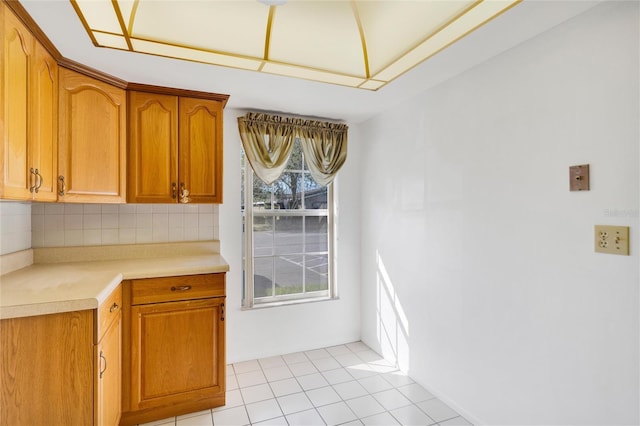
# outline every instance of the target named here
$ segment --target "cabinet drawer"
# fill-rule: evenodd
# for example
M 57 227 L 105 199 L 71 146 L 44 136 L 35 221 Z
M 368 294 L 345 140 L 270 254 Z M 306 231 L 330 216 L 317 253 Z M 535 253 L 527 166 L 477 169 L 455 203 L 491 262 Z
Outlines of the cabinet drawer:
M 120 284 L 107 298 L 99 307 L 97 312 L 98 318 L 96 323 L 97 325 L 96 341 L 93 343 L 98 343 L 104 333 L 112 322 L 114 320 L 118 317 L 122 308 L 122 288 Z
M 132 305 L 136 305 L 163 302 L 197 299 L 215 297 L 220 297 L 225 295 L 225 273 L 213 274 L 195 275 L 131 280 L 131 287 Z

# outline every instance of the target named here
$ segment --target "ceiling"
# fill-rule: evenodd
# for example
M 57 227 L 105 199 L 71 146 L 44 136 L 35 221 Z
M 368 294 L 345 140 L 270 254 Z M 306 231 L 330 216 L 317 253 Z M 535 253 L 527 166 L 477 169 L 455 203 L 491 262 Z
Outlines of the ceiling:
M 523 0 L 372 1 L 368 0 L 282 0 L 154 1 L 126 0 L 70 0 L 93 43 L 97 46 L 187 60 L 372 90 L 377 90 L 415 66 L 517 4 Z
M 194 90 L 230 94 L 227 108 L 270 111 L 359 123 L 502 52 L 575 16 L 596 5 L 599 1 L 525 0 L 376 91 L 365 90 L 337 85 L 194 62 L 106 48 L 95 47 L 69 0 L 20 0 L 23 6 L 59 50 L 63 56 L 130 82 L 166 86 Z M 434 0 L 416 0 L 425 2 Z

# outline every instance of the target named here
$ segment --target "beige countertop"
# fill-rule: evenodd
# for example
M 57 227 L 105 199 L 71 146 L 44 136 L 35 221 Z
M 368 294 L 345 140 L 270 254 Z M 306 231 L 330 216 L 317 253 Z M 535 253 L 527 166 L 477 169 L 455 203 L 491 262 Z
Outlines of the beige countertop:
M 230 269 L 218 251 L 220 245 L 216 242 L 129 246 L 118 246 L 48 249 L 36 249 L 34 255 L 35 263 L 0 276 L 0 319 L 20 317 L 97 308 L 123 279 L 134 279 L 225 272 Z

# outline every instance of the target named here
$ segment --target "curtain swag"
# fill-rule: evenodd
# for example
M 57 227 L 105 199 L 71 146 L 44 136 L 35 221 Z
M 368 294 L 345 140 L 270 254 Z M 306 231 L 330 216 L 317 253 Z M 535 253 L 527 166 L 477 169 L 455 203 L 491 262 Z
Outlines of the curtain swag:
M 324 186 L 330 184 L 338 171 L 345 162 L 347 153 L 347 136 L 348 126 L 343 124 L 278 116 L 262 113 L 248 113 L 244 116 L 238 118 L 239 131 L 246 156 L 256 175 L 267 184 L 271 184 L 280 177 L 284 170 L 291 154 L 296 138 L 300 140 L 301 146 L 311 175 L 318 184 Z

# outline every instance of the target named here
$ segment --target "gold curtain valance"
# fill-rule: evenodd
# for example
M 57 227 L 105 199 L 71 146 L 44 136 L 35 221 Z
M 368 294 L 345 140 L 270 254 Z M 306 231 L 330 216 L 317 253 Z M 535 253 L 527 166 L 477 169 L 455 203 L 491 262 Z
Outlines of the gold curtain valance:
M 280 116 L 263 113 L 250 113 L 238 118 L 239 132 L 247 158 L 257 176 L 267 184 L 271 184 L 280 177 L 289 159 L 296 137 L 300 141 L 310 173 L 317 183 L 324 186 L 330 184 L 338 171 L 345 162 L 347 153 L 347 138 L 348 126 L 344 124 Z

